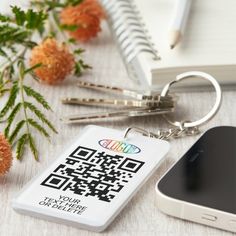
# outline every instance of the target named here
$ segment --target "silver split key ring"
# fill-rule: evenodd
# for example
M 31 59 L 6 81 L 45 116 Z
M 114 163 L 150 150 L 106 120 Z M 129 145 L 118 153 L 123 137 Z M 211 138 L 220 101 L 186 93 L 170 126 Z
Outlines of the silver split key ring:
M 160 130 L 156 133 L 149 132 L 140 128 L 134 127 L 130 127 L 126 129 L 124 137 L 125 139 L 130 132 L 131 131 L 135 131 L 139 133 L 141 133 L 146 136 L 167 140 L 171 138 L 176 138 L 180 137 L 184 135 L 194 135 L 198 133 L 199 133 L 198 126 L 202 125 L 212 119 L 218 111 L 220 107 L 222 100 L 222 93 L 221 88 L 219 84 L 215 78 L 208 74 L 203 72 L 196 71 L 193 71 L 189 72 L 183 73 L 177 76 L 176 79 L 164 86 L 163 91 L 162 89 L 161 96 L 163 97 L 167 96 L 170 90 L 170 87 L 175 84 L 184 80 L 189 79 L 194 77 L 197 78 L 206 79 L 204 80 L 210 81 L 214 88 L 216 93 L 216 100 L 214 105 L 207 115 L 196 121 L 191 122 L 189 121 L 171 121 L 168 117 L 167 115 L 163 115 L 163 116 L 167 122 L 176 127 L 165 131 Z

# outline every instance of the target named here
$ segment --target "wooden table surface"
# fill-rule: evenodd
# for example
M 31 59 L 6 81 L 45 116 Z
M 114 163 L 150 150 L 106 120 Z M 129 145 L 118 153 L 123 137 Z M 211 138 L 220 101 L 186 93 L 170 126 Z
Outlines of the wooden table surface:
M 62 225 L 57 224 L 18 214 L 12 209 L 11 201 L 14 197 L 25 184 L 41 171 L 45 169 L 66 147 L 69 142 L 77 135 L 85 125 L 67 125 L 62 123 L 59 118 L 66 114 L 72 114 L 80 112 L 89 112 L 106 110 L 101 108 L 94 108 L 67 106 L 61 104 L 60 98 L 66 96 L 87 96 L 106 95 L 101 93 L 95 93 L 84 89 L 80 89 L 75 86 L 77 78 L 69 78 L 66 82 L 59 86 L 48 86 L 29 81 L 26 83 L 30 84 L 44 95 L 50 103 L 55 112 L 48 115 L 59 131 L 59 135 L 53 135 L 50 143 L 38 136 L 36 142 L 40 152 L 40 162 L 36 162 L 27 150 L 22 161 L 15 160 L 9 174 L 4 177 L 0 177 L 0 236 L 44 236 L 48 235 L 52 236 L 57 235 L 64 236 L 81 235 L 85 236 L 104 235 L 117 236 L 146 235 L 150 236 L 159 235 L 206 235 L 232 235 L 231 233 L 224 231 L 178 219 L 168 216 L 159 211 L 157 207 L 156 196 L 154 188 L 155 184 L 158 180 L 173 163 L 181 157 L 200 136 L 182 138 L 171 142 L 171 149 L 160 167 L 132 199 L 108 228 L 102 233 L 95 233 Z M 87 50 L 85 55 L 87 62 L 93 66 L 93 70 L 82 77 L 83 80 L 113 85 L 131 87 L 135 87 L 134 83 L 128 77 L 120 56 L 105 23 L 104 29 L 97 39 L 85 46 Z M 207 113 L 214 102 L 215 94 L 212 92 L 207 92 L 184 93 L 180 94 L 180 100 L 178 109 L 181 115 L 185 119 L 193 119 L 198 118 Z M 222 125 L 236 125 L 236 113 L 235 104 L 236 94 L 234 90 L 224 91 L 222 107 L 215 118 L 201 128 L 203 132 L 212 127 Z M 154 132 L 161 128 L 167 127 L 167 124 L 158 116 L 126 119 L 117 119 L 95 123 L 104 126 L 123 130 L 128 126 L 138 126 Z M 1 132 L 4 124 L 0 124 Z M 0 100 L 1 106 L 4 100 Z

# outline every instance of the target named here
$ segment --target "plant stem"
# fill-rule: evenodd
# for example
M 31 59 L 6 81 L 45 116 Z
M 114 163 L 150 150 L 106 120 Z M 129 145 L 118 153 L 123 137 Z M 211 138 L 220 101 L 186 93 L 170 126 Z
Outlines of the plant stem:
M 23 105 L 23 108 L 25 119 L 27 131 L 28 140 L 29 139 L 30 131 L 28 120 L 28 117 L 25 105 L 24 91 L 23 86 L 24 75 L 22 73 L 18 73 L 20 74 L 19 77 L 19 85 L 20 93 L 21 101 Z
M 8 67 L 12 66 L 19 58 L 24 56 L 27 50 L 27 48 L 22 49 L 18 54 L 15 54 L 17 55 L 13 58 L 14 59 L 3 66 L 1 67 L 3 68 L 0 68 L 1 71 L 5 71 Z
M 3 94 L 2 91 L 4 91 L 4 93 L 8 91 L 8 89 L 5 89 L 4 86 L 11 82 L 11 78 L 9 69 L 16 63 L 19 58 L 23 57 L 25 54 L 27 50 L 26 46 L 24 49 L 23 49 L 18 53 L 15 56 L 10 62 L 6 62 L 2 64 L 2 67 L 0 67 L 0 70 L 2 73 L 3 74 L 2 81 L 0 81 L 0 96 L 1 98 Z
M 68 41 L 67 37 L 65 33 L 61 28 L 59 24 L 58 26 L 58 20 L 56 19 L 56 15 L 55 11 L 52 10 L 51 14 L 50 12 L 49 15 L 49 20 L 51 20 L 52 26 L 58 29 L 59 32 L 61 37 L 62 38 L 64 42 L 67 46 L 71 52 L 73 52 L 73 48 L 71 46 L 68 42 Z

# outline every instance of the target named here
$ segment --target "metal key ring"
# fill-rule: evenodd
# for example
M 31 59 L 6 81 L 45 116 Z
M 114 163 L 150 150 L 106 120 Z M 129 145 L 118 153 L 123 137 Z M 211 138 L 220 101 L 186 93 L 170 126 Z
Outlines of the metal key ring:
M 202 118 L 196 121 L 192 122 L 185 122 L 173 121 L 169 120 L 166 115 L 163 115 L 167 122 L 175 126 L 180 127 L 180 126 L 185 128 L 196 127 L 201 125 L 205 123 L 214 117 L 217 112 L 218 111 L 221 104 L 222 98 L 222 93 L 221 88 L 219 84 L 214 77 L 206 73 L 197 71 L 193 71 L 189 72 L 183 73 L 177 76 L 175 80 L 167 84 L 163 89 L 161 93 L 161 96 L 165 97 L 169 93 L 170 87 L 174 84 L 186 79 L 188 79 L 194 77 L 201 78 L 210 81 L 214 87 L 214 88 L 216 92 L 216 99 L 215 103 L 213 107 L 209 112 L 209 113 Z

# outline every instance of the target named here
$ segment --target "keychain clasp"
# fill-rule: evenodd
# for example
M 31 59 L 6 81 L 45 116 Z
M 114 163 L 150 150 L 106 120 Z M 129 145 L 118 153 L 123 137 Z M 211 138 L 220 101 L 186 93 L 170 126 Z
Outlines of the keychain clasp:
M 222 100 L 222 93 L 220 85 L 214 77 L 206 73 L 197 71 L 193 71 L 189 72 L 183 73 L 177 76 L 176 79 L 166 85 L 165 86 L 162 91 L 160 95 L 164 97 L 167 96 L 169 92 L 172 85 L 184 80 L 195 77 L 198 78 L 204 79 L 211 82 L 216 92 L 216 99 L 215 103 L 213 107 L 209 112 L 209 113 L 202 118 L 196 121 L 192 122 L 186 122 L 172 121 L 165 115 L 163 115 L 167 122 L 173 125 L 178 127 L 183 126 L 184 128 L 195 127 L 199 126 L 205 123 L 214 117 L 218 110 L 219 110 Z
M 161 93 L 163 97 L 167 96 L 172 85 L 181 81 L 189 78 L 196 77 L 204 79 L 210 81 L 215 89 L 216 93 L 216 99 L 215 103 L 213 107 L 209 112 L 209 113 L 202 118 L 198 120 L 193 122 L 189 121 L 172 121 L 166 116 L 168 115 L 163 115 L 167 122 L 174 126 L 176 127 L 165 131 L 159 129 L 157 133 L 155 133 L 149 132 L 143 129 L 135 127 L 130 127 L 126 129 L 124 136 L 125 139 L 131 131 L 135 131 L 142 134 L 146 136 L 167 140 L 171 138 L 178 138 L 184 136 L 190 136 L 198 134 L 200 132 L 198 127 L 213 118 L 219 109 L 220 106 L 222 101 L 222 92 L 220 86 L 214 77 L 206 73 L 197 71 L 192 71 L 190 72 L 183 73 L 177 76 L 175 80 L 167 84 L 163 89 Z

